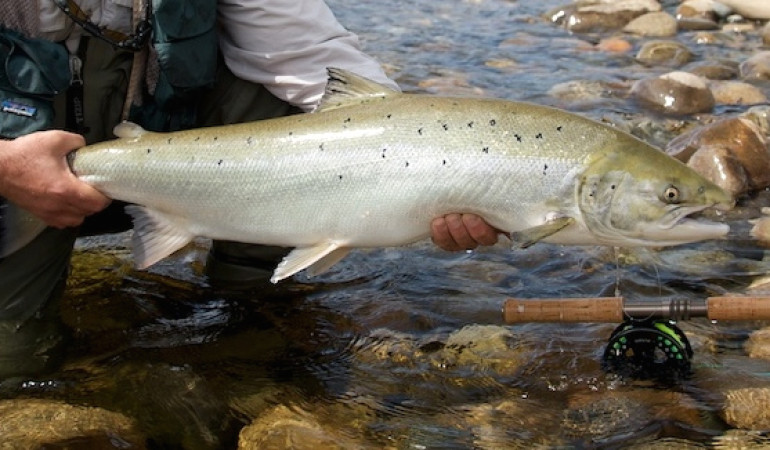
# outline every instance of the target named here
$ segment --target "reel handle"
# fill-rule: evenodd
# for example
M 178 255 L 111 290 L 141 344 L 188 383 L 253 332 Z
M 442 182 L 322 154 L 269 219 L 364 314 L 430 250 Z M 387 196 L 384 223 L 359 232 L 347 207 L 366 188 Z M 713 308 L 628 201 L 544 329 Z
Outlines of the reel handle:
M 546 298 L 532 299 L 510 298 L 504 302 L 503 311 L 503 318 L 506 323 L 537 322 L 601 322 L 618 323 L 624 321 L 624 301 L 622 297 L 596 297 L 592 298 Z
M 770 296 L 716 296 L 707 298 L 707 317 L 712 320 L 770 320 Z

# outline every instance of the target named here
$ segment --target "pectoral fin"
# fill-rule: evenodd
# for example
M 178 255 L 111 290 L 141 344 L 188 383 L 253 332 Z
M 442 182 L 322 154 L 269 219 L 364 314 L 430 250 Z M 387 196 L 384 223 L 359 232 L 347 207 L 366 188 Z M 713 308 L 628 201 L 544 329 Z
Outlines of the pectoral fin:
M 144 269 L 148 267 L 185 246 L 195 237 L 185 226 L 183 219 L 144 207 L 134 205 L 130 205 L 125 208 L 126 212 L 132 216 L 134 225 L 134 230 L 132 238 L 132 251 L 134 256 L 135 266 L 139 269 Z
M 328 241 L 311 247 L 296 248 L 289 253 L 276 268 L 270 282 L 275 283 L 291 276 L 304 269 L 308 269 L 313 276 L 324 272 L 347 255 L 351 248 L 342 246 L 340 242 Z
M 570 217 L 559 217 L 548 221 L 542 225 L 533 227 L 517 232 L 511 233 L 511 239 L 514 243 L 514 247 L 522 248 L 526 248 L 556 233 L 576 221 Z

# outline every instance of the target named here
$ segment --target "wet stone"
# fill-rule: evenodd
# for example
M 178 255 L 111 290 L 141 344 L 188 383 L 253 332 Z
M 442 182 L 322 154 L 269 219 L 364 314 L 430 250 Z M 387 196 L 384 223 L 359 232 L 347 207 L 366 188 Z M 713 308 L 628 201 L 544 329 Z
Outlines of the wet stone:
M 670 142 L 665 151 L 685 162 L 711 180 L 734 194 L 744 193 L 749 190 L 762 189 L 770 184 L 770 152 L 767 147 L 767 140 L 757 124 L 746 118 L 728 118 L 695 129 L 679 136 Z
M 590 0 L 558 8 L 547 13 L 546 18 L 564 26 L 570 31 L 580 33 L 605 31 L 621 29 L 633 19 L 646 13 L 660 11 L 662 6 L 654 0 Z
M 254 449 L 289 448 L 300 450 L 335 449 L 359 449 L 374 448 L 363 442 L 350 438 L 333 426 L 321 423 L 318 419 L 311 414 L 298 408 L 290 408 L 283 405 L 279 405 L 263 414 L 249 425 L 243 428 L 239 435 L 238 450 Z
M 768 101 L 767 97 L 760 88 L 749 83 L 733 81 L 717 81 L 709 83 L 709 86 L 717 104 L 730 105 L 755 105 L 764 103 Z
M 680 115 L 708 112 L 712 110 L 715 104 L 714 98 L 704 79 L 695 75 L 684 72 L 672 72 L 656 78 L 643 79 L 635 82 L 631 90 L 632 96 L 644 107 L 667 114 Z
M 732 429 L 724 431 L 725 433 L 714 438 L 713 448 L 719 450 L 756 450 L 767 449 L 770 445 L 770 439 L 764 431 L 756 430 L 747 430 Z
M 708 20 L 715 23 L 717 19 L 717 16 L 713 8 L 713 0 L 684 0 L 676 9 L 676 15 L 677 19 L 701 19 Z
M 636 60 L 640 63 L 649 66 L 653 66 L 676 67 L 681 66 L 691 61 L 693 57 L 692 52 L 683 44 L 676 41 L 664 40 L 653 40 L 644 43 L 637 53 Z
M 770 388 L 765 388 L 756 387 L 752 388 L 733 389 L 726 391 L 722 414 L 725 422 L 734 427 L 752 430 L 765 430 L 770 429 L 770 397 Z
M 640 16 L 634 19 L 623 28 L 623 31 L 629 33 L 641 36 L 662 37 L 674 36 L 677 31 L 677 22 L 675 18 L 666 12 L 652 12 Z
M 726 148 L 718 146 L 703 146 L 692 156 L 687 165 L 728 192 L 735 196 L 748 192 L 750 188 L 749 178 L 745 170 Z
M 770 19 L 770 3 L 765 0 L 719 0 L 718 2 L 730 8 L 734 12 L 745 18 L 749 19 L 766 20 Z
M 753 55 L 740 64 L 740 74 L 743 79 L 748 80 L 770 80 L 770 51 L 762 51 Z
M 687 67 L 687 71 L 694 74 L 710 80 L 730 80 L 736 78 L 739 72 L 738 64 L 730 61 L 704 61 L 702 62 L 695 63 Z
M 26 399 L 22 400 L 0 400 L 0 447 L 5 448 L 121 448 L 144 449 L 145 437 L 140 434 L 134 422 L 121 414 L 96 407 L 76 406 L 53 400 Z
M 770 360 L 770 328 L 762 328 L 751 333 L 748 339 L 744 344 L 744 348 L 749 356 L 752 358 L 756 358 Z M 765 222 L 762 224 L 766 229 L 770 224 Z

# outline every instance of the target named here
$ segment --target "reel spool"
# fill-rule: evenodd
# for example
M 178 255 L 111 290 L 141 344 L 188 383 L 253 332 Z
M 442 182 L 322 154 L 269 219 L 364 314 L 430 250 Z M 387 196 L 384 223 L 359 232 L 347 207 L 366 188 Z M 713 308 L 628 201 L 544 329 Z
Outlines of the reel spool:
M 625 376 L 634 378 L 655 379 L 666 379 L 687 377 L 690 373 L 690 360 L 693 355 L 693 351 L 688 340 L 682 331 L 671 321 L 655 320 L 647 320 L 641 321 L 627 320 L 613 331 L 604 352 L 603 363 L 605 370 Z

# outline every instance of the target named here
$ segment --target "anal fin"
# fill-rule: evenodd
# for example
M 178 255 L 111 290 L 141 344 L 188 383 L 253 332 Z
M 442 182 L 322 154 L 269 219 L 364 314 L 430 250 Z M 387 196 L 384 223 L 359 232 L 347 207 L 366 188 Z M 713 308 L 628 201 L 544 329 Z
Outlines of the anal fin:
M 195 236 L 184 226 L 184 219 L 137 205 L 128 205 L 124 210 L 133 217 L 134 229 L 132 239 L 132 252 L 134 257 L 135 265 L 138 269 L 145 269 L 187 245 Z

